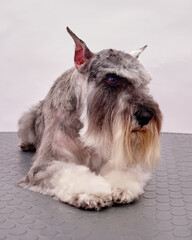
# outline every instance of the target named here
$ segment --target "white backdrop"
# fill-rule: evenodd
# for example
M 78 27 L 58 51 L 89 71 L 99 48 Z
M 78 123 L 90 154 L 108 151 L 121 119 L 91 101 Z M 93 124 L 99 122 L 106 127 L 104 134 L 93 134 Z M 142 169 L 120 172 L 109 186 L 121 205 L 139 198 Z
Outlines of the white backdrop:
M 66 26 L 70 27 L 79 37 L 83 39 L 91 50 L 95 52 L 105 48 L 114 48 L 119 50 L 130 51 L 148 44 L 147 48 L 140 58 L 140 60 L 153 77 L 150 88 L 153 96 L 159 103 L 164 116 L 163 131 L 170 132 L 182 132 L 192 133 L 192 33 L 192 0 L 164 0 L 159 1 L 151 0 L 99 0 L 95 1 L 83 0 L 79 1 L 72 0 L 68 1 L 62 0 L 0 0 L 0 126 L 0 131 L 17 131 L 17 121 L 22 112 L 41 99 L 45 97 L 54 80 L 63 72 L 73 65 L 74 43 L 65 30 Z

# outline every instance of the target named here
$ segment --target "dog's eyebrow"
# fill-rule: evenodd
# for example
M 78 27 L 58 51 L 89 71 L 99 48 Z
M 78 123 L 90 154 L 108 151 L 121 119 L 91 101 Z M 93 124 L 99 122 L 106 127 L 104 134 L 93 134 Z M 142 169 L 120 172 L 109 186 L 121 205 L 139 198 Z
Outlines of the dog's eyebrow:
M 117 74 L 113 72 L 114 73 L 107 73 L 103 79 L 106 79 L 110 77 L 114 77 L 117 78 L 117 79 L 122 87 L 124 88 L 131 87 L 133 89 L 135 88 L 134 84 L 132 80 L 123 76 Z
M 116 77 L 120 80 L 124 80 L 130 83 L 132 83 L 131 80 L 131 79 L 126 78 L 126 77 L 113 72 L 109 73 L 108 72 L 105 76 L 105 78 L 111 76 Z
M 104 76 L 108 77 L 109 76 L 113 76 L 119 78 L 123 78 L 121 76 L 113 72 L 109 73 L 108 73 Z

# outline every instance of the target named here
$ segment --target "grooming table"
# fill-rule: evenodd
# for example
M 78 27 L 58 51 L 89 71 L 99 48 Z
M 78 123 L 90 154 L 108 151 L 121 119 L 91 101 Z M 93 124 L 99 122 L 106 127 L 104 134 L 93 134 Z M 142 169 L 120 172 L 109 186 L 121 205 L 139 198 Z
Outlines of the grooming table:
M 192 240 L 192 135 L 188 134 L 173 134 L 163 133 L 161 136 L 161 160 L 159 166 L 153 172 L 153 177 L 145 188 L 145 192 L 141 198 L 136 202 L 128 205 L 110 207 L 99 212 L 80 210 L 55 200 L 51 197 L 28 191 L 16 186 L 16 182 L 22 177 L 26 175 L 32 163 L 33 153 L 23 153 L 17 145 L 18 141 L 16 133 L 0 133 L 0 240 L 106 240 Z

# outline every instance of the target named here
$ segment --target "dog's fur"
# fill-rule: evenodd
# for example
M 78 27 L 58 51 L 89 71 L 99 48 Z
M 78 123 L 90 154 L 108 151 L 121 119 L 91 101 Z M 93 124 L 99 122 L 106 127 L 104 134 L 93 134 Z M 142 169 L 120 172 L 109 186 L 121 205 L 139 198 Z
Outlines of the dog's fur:
M 76 36 L 68 27 L 67 29 L 69 33 L 75 42 L 75 66 L 67 71 L 56 80 L 45 99 L 25 113 L 19 121 L 19 129 L 18 133 L 21 148 L 25 151 L 36 149 L 33 165 L 27 175 L 18 183 L 22 187 L 55 197 L 74 206 L 89 209 L 98 209 L 109 206 L 114 203 L 125 204 L 137 199 L 143 192 L 143 188 L 150 176 L 151 168 L 158 162 L 160 149 L 159 144 L 159 137 L 161 126 L 161 113 L 158 105 L 149 94 L 147 86 L 151 79 L 137 59 L 146 46 L 129 54 L 111 49 L 103 50 L 95 54 L 88 49 L 85 43 Z

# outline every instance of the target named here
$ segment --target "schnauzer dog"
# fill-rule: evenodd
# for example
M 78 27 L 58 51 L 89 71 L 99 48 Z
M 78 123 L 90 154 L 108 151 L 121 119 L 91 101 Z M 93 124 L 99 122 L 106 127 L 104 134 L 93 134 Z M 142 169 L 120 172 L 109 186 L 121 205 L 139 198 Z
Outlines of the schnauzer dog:
M 79 208 L 92 209 L 96 210 L 116 204 L 127 204 L 138 198 L 143 192 L 144 186 L 149 178 L 153 166 L 158 162 L 160 150 L 159 138 L 162 119 L 161 112 L 158 105 L 150 95 L 147 85 L 152 80 L 138 60 L 139 56 L 146 46 L 130 53 L 126 53 L 112 49 L 103 50 L 97 53 L 91 52 L 83 41 L 76 36 L 68 27 L 68 32 L 75 42 L 75 54 L 74 58 L 75 66 L 68 70 L 56 80 L 45 99 L 41 101 L 22 116 L 19 122 L 18 134 L 20 141 L 20 147 L 25 151 L 36 150 L 33 164 L 26 177 L 20 180 L 19 185 L 30 190 L 53 196 L 61 201 Z

